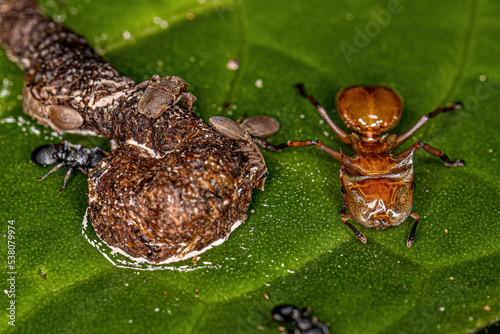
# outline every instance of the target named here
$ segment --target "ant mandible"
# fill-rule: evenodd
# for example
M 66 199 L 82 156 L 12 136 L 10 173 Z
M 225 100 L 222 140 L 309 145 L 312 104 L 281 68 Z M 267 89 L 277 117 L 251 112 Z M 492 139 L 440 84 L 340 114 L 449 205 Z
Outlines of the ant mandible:
M 365 227 L 381 229 L 402 224 L 409 216 L 415 219 L 407 244 L 408 248 L 413 244 L 416 229 L 420 216 L 412 211 L 415 184 L 412 158 L 415 151 L 423 149 L 428 153 L 441 159 L 446 166 L 451 167 L 465 166 L 463 159 L 452 162 L 444 152 L 424 143 L 418 142 L 399 154 L 390 154 L 405 142 L 422 126 L 431 118 L 443 112 L 450 112 L 463 108 L 461 103 L 451 103 L 439 108 L 424 116 L 408 131 L 400 135 L 383 133 L 394 128 L 400 120 L 403 109 L 403 99 L 396 91 L 383 86 L 367 86 L 361 85 L 348 87 L 339 91 L 336 96 L 336 109 L 345 125 L 355 132 L 348 134 L 329 117 L 324 107 L 317 102 L 312 96 L 305 94 L 302 83 L 295 86 L 302 96 L 308 98 L 338 138 L 345 144 L 352 146 L 355 154 L 349 157 L 340 151 L 331 148 L 318 140 L 291 141 L 272 147 L 277 150 L 289 147 L 296 148 L 314 146 L 324 151 L 334 159 L 341 163 L 340 168 L 341 189 L 344 203 L 340 212 L 342 222 L 350 228 L 364 244 L 367 238 L 346 220 L 352 218 Z

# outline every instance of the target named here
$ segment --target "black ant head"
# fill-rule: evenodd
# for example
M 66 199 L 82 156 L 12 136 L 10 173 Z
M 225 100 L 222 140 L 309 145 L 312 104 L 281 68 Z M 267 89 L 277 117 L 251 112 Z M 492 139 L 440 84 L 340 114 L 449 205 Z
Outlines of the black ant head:
M 44 145 L 37 148 L 32 152 L 31 156 L 31 160 L 36 164 L 44 166 L 49 165 L 56 163 L 59 159 L 56 154 L 61 149 L 60 145 L 52 144 L 47 144 L 49 145 Z
M 300 318 L 301 314 L 300 310 L 296 307 L 292 305 L 283 304 L 277 306 L 272 309 L 271 314 L 272 318 L 275 320 L 286 323 L 290 323 L 299 318 Z
M 87 164 L 87 167 L 89 170 L 94 168 L 98 166 L 101 161 L 106 155 L 105 154 L 100 147 L 95 147 L 91 149 L 91 154 L 90 152 L 89 160 Z

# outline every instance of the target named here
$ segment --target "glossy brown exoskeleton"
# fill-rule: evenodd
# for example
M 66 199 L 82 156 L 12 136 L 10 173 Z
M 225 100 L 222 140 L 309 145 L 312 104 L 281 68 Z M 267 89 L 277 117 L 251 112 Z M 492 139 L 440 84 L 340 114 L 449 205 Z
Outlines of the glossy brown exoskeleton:
M 456 167 L 465 165 L 463 159 L 453 162 L 441 151 L 427 144 L 418 142 L 399 154 L 390 154 L 411 137 L 429 118 L 434 117 L 440 113 L 453 111 L 462 107 L 460 103 L 450 104 L 439 108 L 424 116 L 409 130 L 401 135 L 385 134 L 397 125 L 401 117 L 403 109 L 403 99 L 398 93 L 386 87 L 380 86 L 353 86 L 340 90 L 336 96 L 336 109 L 345 125 L 355 132 L 348 134 L 334 123 L 325 110 L 312 96 L 304 93 L 302 85 L 296 85 L 300 93 L 308 98 L 336 135 L 345 144 L 351 145 L 355 152 L 353 156 L 347 156 L 340 151 L 334 150 L 320 141 L 311 140 L 299 141 L 290 141 L 275 147 L 281 149 L 287 147 L 305 147 L 314 145 L 324 151 L 341 164 L 340 169 L 341 188 L 344 202 L 341 212 L 343 223 L 350 227 L 362 242 L 366 244 L 366 237 L 347 221 L 352 217 L 363 226 L 381 229 L 402 224 L 409 216 L 416 219 L 407 242 L 408 248 L 412 245 L 420 215 L 412 212 L 413 199 L 415 186 L 412 159 L 414 152 L 422 148 L 428 153 L 442 159 L 447 167 Z

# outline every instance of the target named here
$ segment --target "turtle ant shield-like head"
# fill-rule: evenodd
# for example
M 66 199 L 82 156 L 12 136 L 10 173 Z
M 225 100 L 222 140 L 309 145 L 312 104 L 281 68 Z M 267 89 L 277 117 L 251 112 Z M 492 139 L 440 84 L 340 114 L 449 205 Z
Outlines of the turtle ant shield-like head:
M 350 129 L 356 132 L 372 137 L 391 130 L 397 125 L 400 120 L 403 109 L 403 99 L 398 93 L 386 87 L 380 86 L 363 86 L 361 85 L 348 87 L 339 91 L 336 96 L 336 108 L 344 124 Z

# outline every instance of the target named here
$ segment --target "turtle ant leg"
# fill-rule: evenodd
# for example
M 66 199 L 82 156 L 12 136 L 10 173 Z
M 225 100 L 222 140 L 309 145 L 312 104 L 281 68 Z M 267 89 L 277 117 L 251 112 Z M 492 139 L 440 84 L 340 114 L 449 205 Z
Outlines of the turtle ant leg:
M 340 165 L 340 174 L 341 186 L 341 190 L 343 197 L 343 204 L 342 208 L 340 212 L 340 215 L 343 216 L 346 214 L 348 208 L 346 196 L 346 191 L 343 182 L 342 174 L 344 169 L 344 165 Z
M 424 143 L 418 143 L 426 152 L 430 154 L 440 158 L 447 167 L 453 167 L 464 166 L 465 162 L 462 160 L 458 160 L 454 162 L 451 162 L 449 158 L 444 152 Z
M 410 213 L 410 216 L 415 219 L 416 219 L 411 230 L 410 235 L 407 241 L 407 247 L 411 247 L 414 241 L 416 229 L 420 218 L 418 214 L 414 213 Z
M 428 153 L 432 155 L 440 158 L 447 167 L 455 167 L 464 166 L 465 164 L 464 160 L 459 160 L 452 162 L 449 158 L 444 152 L 433 147 L 427 144 L 419 142 L 417 142 L 406 150 L 401 153 L 393 156 L 397 159 L 405 158 L 417 150 L 422 148 Z
M 329 116 L 324 107 L 317 102 L 310 94 L 306 94 L 304 90 L 303 84 L 297 84 L 295 86 L 301 96 L 308 98 L 311 103 L 315 106 L 318 112 L 326 122 L 339 139 L 345 144 L 351 145 L 350 137 L 344 130 L 334 123 L 334 122 Z
M 270 143 L 267 139 L 259 138 L 252 137 L 252 141 L 257 144 L 261 147 L 268 150 L 273 151 L 280 151 L 284 148 L 289 147 L 287 143 L 279 145 L 276 146 Z
M 65 176 L 62 189 L 58 192 L 61 193 L 64 191 L 64 190 L 66 186 L 68 180 L 71 174 L 72 170 L 72 168 L 69 168 Z
M 342 222 L 350 228 L 356 235 L 360 240 L 362 242 L 365 244 L 367 243 L 367 240 L 365 236 L 360 232 L 352 225 L 348 222 L 346 221 L 354 216 L 351 215 L 353 214 L 349 214 L 342 217 L 341 218 Z
M 275 147 L 279 150 L 289 147 L 294 148 L 306 147 L 314 145 L 315 146 L 320 149 L 324 151 L 334 159 L 339 162 L 341 162 L 341 154 L 340 152 L 329 147 L 320 141 L 308 140 L 304 140 L 306 141 L 289 141 L 286 143 L 281 144 L 276 146 Z
M 41 181 L 45 179 L 47 176 L 61 168 L 63 165 L 64 167 L 64 163 L 60 163 L 58 164 L 51 169 L 48 173 L 43 176 L 39 178 L 36 178 L 37 181 Z
M 367 240 L 365 236 L 351 224 L 346 221 L 354 216 L 351 214 L 346 215 L 347 210 L 348 208 L 346 196 L 346 191 L 343 182 L 342 174 L 344 170 L 344 166 L 340 164 L 340 173 L 341 187 L 341 191 L 343 195 L 343 205 L 341 211 L 340 210 L 341 218 L 342 222 L 350 228 L 356 235 L 360 240 L 362 242 L 365 244 L 367 243 Z
M 411 137 L 415 132 L 429 120 L 429 118 L 433 118 L 442 112 L 452 112 L 460 109 L 463 107 L 463 103 L 457 102 L 455 103 L 449 103 L 444 106 L 446 107 L 439 107 L 435 110 L 428 114 L 424 116 L 409 130 L 401 135 L 397 136 L 396 142 L 394 148 L 398 147 Z
M 346 213 L 348 208 L 346 198 L 345 192 L 346 193 L 344 186 L 342 186 L 341 189 L 341 191 L 343 195 L 343 205 L 341 210 L 340 213 L 343 217 Z

